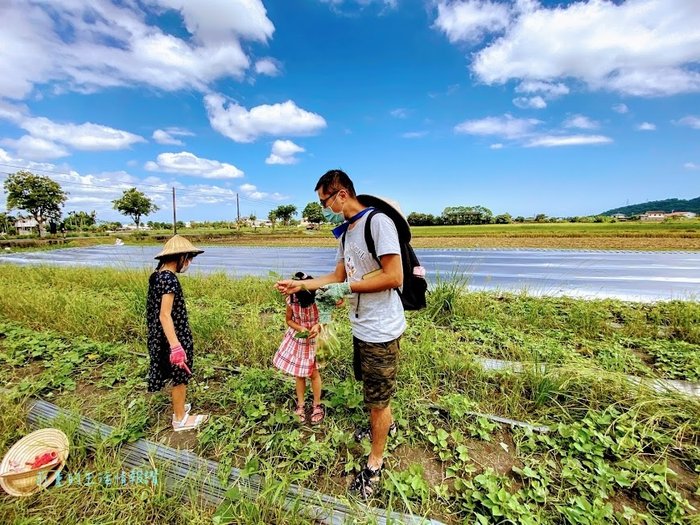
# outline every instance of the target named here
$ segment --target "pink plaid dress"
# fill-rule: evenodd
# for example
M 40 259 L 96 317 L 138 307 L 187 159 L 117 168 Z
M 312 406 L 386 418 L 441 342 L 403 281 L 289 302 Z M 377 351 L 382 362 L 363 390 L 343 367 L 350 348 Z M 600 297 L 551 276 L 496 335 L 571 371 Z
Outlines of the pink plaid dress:
M 282 371 L 296 377 L 310 377 L 315 367 L 316 339 L 300 338 L 295 338 L 296 332 L 291 326 L 286 332 L 281 344 L 273 359 L 273 365 Z M 292 320 L 307 329 L 318 323 L 318 310 L 316 304 L 303 308 L 293 296 L 289 296 L 286 303 L 292 307 Z

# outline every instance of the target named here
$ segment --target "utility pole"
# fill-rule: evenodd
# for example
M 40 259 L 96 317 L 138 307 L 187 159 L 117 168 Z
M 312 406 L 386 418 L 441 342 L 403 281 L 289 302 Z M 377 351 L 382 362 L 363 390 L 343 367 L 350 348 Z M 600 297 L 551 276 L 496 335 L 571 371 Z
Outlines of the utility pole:
M 176 208 L 176 191 L 174 186 L 172 189 L 173 211 L 173 230 L 174 234 L 177 234 L 177 229 Z
M 239 199 L 239 195 L 240 194 L 236 193 L 237 215 L 237 222 L 240 223 L 240 216 Z

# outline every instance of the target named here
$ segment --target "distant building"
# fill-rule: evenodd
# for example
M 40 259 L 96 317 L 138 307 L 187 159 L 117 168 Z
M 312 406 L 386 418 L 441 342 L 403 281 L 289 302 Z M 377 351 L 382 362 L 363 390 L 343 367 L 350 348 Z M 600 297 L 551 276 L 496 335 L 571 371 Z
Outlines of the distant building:
M 615 219 L 619 221 L 624 221 L 628 220 L 628 218 L 625 214 L 619 213 L 611 215 L 613 219 Z
M 38 224 L 36 220 L 32 218 L 28 219 L 20 219 L 15 222 L 15 227 L 17 230 L 18 235 L 30 235 L 36 232 Z
M 248 218 L 244 219 L 241 219 L 241 223 L 246 226 L 255 228 L 266 227 L 271 227 L 272 223 L 268 220 L 264 220 L 258 219 L 252 220 Z
M 640 220 L 645 221 L 663 221 L 666 217 L 666 213 L 662 211 L 648 211 L 640 216 Z
M 133 223 L 130 223 L 126 224 L 122 224 L 121 230 L 134 231 L 138 229 L 139 230 L 149 230 L 152 229 L 148 226 L 143 224 L 143 222 L 137 229 L 137 226 Z
M 667 214 L 667 217 L 672 218 L 679 218 L 692 219 L 696 217 L 697 215 L 696 213 L 690 212 L 679 211 L 677 212 L 673 212 L 669 214 Z

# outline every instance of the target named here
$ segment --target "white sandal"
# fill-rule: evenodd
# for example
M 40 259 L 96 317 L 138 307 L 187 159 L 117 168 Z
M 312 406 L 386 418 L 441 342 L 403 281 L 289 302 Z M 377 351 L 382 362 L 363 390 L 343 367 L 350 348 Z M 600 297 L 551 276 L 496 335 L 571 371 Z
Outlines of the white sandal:
M 189 414 L 192 408 L 191 403 L 185 403 L 184 408 L 184 417 L 186 418 Z M 173 423 L 176 422 L 176 416 L 174 412 L 172 418 Z
M 209 415 L 200 415 L 190 416 L 189 414 L 185 414 L 184 418 L 180 421 L 173 421 L 172 425 L 174 432 L 178 432 L 197 429 L 202 424 L 208 420 Z M 190 417 L 194 417 L 194 421 L 189 424 L 187 422 Z

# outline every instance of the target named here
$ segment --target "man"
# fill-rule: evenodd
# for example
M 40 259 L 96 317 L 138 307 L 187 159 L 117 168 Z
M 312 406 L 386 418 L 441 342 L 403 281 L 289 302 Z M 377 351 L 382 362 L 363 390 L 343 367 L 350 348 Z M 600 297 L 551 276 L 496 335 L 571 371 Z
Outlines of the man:
M 371 450 L 366 467 L 355 478 L 350 488 L 365 498 L 370 497 L 376 488 L 383 463 L 383 454 L 390 429 L 395 430 L 391 414 L 390 401 L 396 390 L 396 377 L 399 340 L 406 327 L 404 312 L 399 294 L 394 290 L 403 284 L 403 274 L 398 233 L 393 221 L 383 213 L 374 214 L 370 224 L 380 266 L 369 252 L 364 233 L 369 208 L 359 202 L 351 179 L 342 170 L 330 170 L 320 178 L 315 188 L 323 208 L 324 217 L 331 222 L 341 225 L 334 229 L 334 235 L 340 239 L 335 270 L 331 273 L 303 283 L 308 290 L 318 290 L 317 299 L 326 294 L 337 299 L 351 294 L 349 314 L 353 335 L 353 362 L 356 379 L 363 381 L 364 401 L 370 413 L 370 428 Z M 300 281 L 284 280 L 276 283 L 276 288 L 287 295 L 301 290 Z M 356 432 L 356 439 L 368 433 Z

